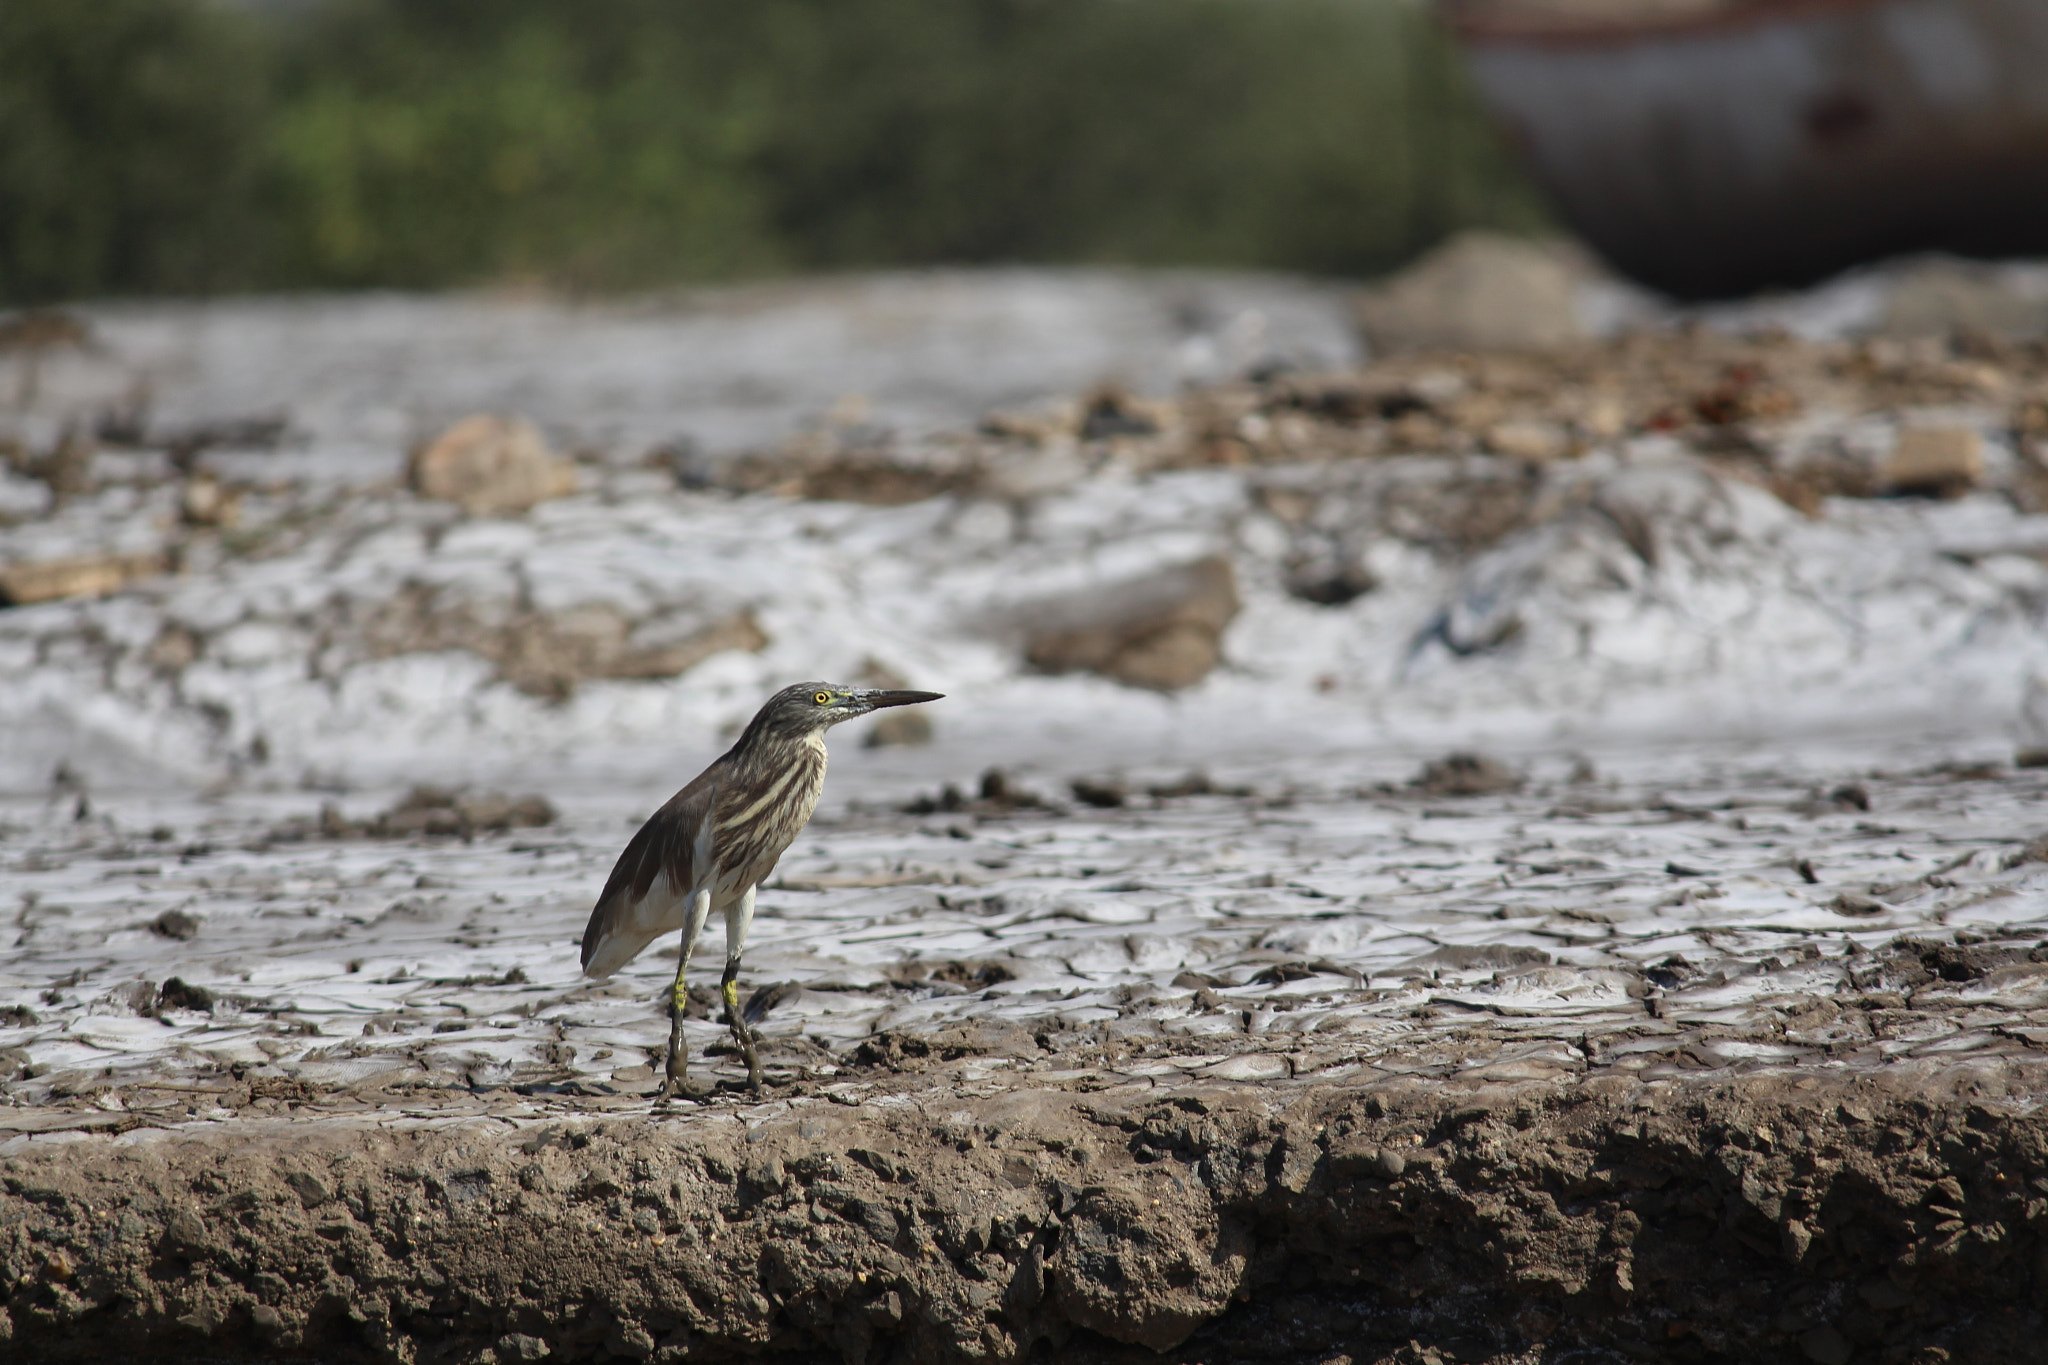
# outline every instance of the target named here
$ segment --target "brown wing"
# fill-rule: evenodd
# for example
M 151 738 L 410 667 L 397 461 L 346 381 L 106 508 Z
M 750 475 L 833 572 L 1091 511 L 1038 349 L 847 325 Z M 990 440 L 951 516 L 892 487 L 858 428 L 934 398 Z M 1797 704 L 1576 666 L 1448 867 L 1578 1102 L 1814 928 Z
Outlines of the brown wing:
M 676 794 L 639 828 L 619 857 L 593 910 L 581 942 L 581 964 L 587 971 L 605 941 L 620 933 L 635 933 L 631 923 L 634 910 L 662 882 L 678 896 L 685 895 L 708 869 L 698 867 L 716 798 L 720 788 L 721 764 L 714 764 Z

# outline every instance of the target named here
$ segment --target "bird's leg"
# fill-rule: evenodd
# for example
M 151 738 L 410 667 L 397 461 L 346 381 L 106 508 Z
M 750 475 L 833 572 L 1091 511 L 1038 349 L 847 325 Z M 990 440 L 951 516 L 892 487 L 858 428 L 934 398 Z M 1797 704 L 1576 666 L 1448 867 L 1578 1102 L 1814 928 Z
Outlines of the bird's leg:
M 756 1092 L 761 1091 L 763 1079 L 752 1033 L 744 1020 L 739 1001 L 736 978 L 738 963 L 729 959 L 722 982 L 722 991 L 727 1021 L 747 1067 L 749 1088 Z
M 671 1025 L 665 1064 L 665 1080 L 663 1092 L 665 1097 L 681 1096 L 687 1089 L 687 1047 L 682 1027 L 687 996 L 682 970 L 679 966 L 672 992 L 670 1005 Z
M 727 958 L 721 984 L 721 990 L 727 1021 L 747 1067 L 749 1087 L 757 1093 L 762 1089 L 763 1078 L 754 1039 L 743 1015 L 738 996 L 737 975 L 746 937 L 754 912 L 755 888 L 751 886 L 726 910 Z
M 664 1072 L 663 1097 L 679 1097 L 692 1093 L 687 1078 L 687 1050 L 683 1030 L 683 1020 L 688 1001 L 685 975 L 696 939 L 709 913 L 711 896 L 707 888 L 694 894 L 681 942 L 677 969 L 670 996 L 671 1027 Z

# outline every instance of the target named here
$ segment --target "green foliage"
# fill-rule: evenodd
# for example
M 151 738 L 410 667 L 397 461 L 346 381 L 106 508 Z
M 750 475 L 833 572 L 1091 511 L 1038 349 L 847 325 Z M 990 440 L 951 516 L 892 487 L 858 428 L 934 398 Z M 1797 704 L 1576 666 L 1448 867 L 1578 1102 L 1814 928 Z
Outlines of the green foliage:
M 0 0 L 0 294 L 20 300 L 111 289 L 390 285 L 424 287 L 521 278 L 581 288 L 615 288 L 809 268 L 1025 260 L 1231 265 L 1361 273 L 1388 267 L 1459 226 L 1537 227 L 1540 211 L 1493 139 L 1440 32 L 1410 0 L 581 0 L 315 0 L 254 19 L 194 0 Z
M 778 228 L 816 264 L 851 265 L 875 261 L 1090 260 L 1261 266 L 1336 272 L 1384 269 L 1460 226 L 1540 227 L 1535 201 L 1502 154 L 1444 39 L 1425 10 L 1398 0 L 814 0 L 786 6 L 804 12 L 803 42 L 783 48 L 788 82 L 766 162 Z
M 252 190 L 260 149 L 251 132 L 267 103 L 265 54 L 250 21 L 199 0 L 7 0 L 0 4 L 0 298 L 35 300 L 87 292 L 203 290 L 244 283 L 256 229 Z
M 286 274 L 322 284 L 432 285 L 522 276 L 599 287 L 760 271 L 780 264 L 781 253 L 762 222 L 757 172 L 768 82 L 740 24 L 715 16 L 748 7 L 639 0 L 357 0 L 318 11 L 293 38 L 270 135 L 277 213 L 298 227 Z

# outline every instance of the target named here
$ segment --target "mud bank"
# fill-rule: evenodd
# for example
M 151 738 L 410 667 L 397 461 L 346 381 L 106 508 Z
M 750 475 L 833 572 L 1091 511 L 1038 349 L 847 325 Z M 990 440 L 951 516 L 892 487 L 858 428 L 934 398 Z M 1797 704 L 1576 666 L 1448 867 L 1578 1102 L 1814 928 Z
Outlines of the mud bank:
M 1610 1075 L 1541 1082 L 1397 1080 L 1362 1086 L 1288 1082 L 1091 1088 L 1084 1080 L 999 1090 L 928 1081 L 859 1107 L 812 1093 L 761 1105 L 746 1097 L 524 1124 L 485 1114 L 398 1130 L 346 1118 L 250 1119 L 232 1144 L 134 1132 L 40 1147 L 0 1162 L 0 1335 L 12 1360 L 170 1359 L 413 1361 L 652 1360 L 1518 1362 L 1578 1360 L 2023 1361 L 2048 1358 L 2048 1120 L 2035 1108 L 2048 1068 L 2028 1060 L 1848 1079 L 1777 1071 L 1648 1082 Z

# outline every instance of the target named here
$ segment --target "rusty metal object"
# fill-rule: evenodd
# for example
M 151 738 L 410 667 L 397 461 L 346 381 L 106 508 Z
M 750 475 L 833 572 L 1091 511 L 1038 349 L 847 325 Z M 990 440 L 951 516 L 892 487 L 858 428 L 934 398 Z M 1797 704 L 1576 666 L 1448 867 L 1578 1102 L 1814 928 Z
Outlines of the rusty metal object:
M 1479 87 L 1566 221 L 1618 268 L 1644 282 L 1684 297 L 1715 297 L 1804 283 L 1860 262 L 1903 251 L 1937 249 L 1977 255 L 2019 255 L 2048 250 L 2048 0 L 1445 0 Z

